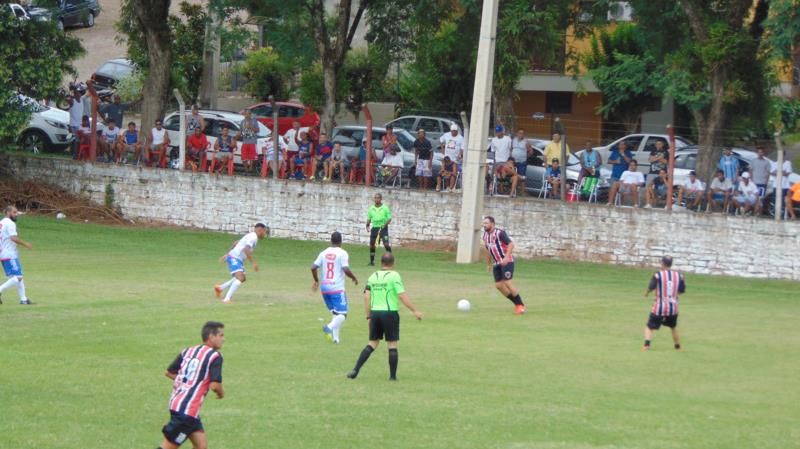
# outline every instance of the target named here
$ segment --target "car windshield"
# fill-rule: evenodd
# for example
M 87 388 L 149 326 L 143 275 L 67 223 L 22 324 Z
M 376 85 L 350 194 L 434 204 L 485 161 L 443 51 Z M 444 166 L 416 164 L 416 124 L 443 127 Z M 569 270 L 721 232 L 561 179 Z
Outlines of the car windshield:
M 36 7 L 47 8 L 57 8 L 59 4 L 59 0 L 29 0 L 28 4 L 30 8 Z
M 401 132 L 396 132 L 397 137 L 398 141 L 403 149 L 410 151 L 413 147 L 413 142 L 414 140 L 408 132 L 405 131 Z
M 262 123 L 257 121 L 259 129 L 258 134 L 257 133 L 258 138 L 265 138 L 270 136 L 271 134 L 270 130 Z
M 105 62 L 96 72 L 103 75 L 112 76 L 118 78 L 122 78 L 131 74 L 133 70 L 131 66 L 123 64 L 112 62 Z

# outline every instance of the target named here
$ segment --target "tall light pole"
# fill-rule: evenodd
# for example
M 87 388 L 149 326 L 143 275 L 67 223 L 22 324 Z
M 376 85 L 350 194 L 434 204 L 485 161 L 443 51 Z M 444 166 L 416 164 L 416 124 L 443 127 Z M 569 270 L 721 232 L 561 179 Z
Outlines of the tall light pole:
M 458 238 L 457 263 L 470 263 L 478 260 L 480 227 L 482 217 L 485 180 L 486 138 L 489 134 L 489 126 L 497 22 L 499 0 L 484 0 L 483 4 L 479 45 L 477 57 L 470 126 L 470 131 L 463 163 L 462 204 Z

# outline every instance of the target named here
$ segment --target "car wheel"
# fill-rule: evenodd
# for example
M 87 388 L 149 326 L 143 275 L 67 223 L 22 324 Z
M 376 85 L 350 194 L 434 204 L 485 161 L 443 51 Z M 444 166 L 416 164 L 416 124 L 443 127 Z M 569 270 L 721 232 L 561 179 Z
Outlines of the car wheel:
M 58 30 L 62 32 L 63 32 L 65 28 L 64 24 L 63 19 L 59 19 L 56 25 Z
M 34 154 L 38 154 L 43 151 L 49 143 L 49 140 L 45 134 L 40 131 L 32 130 L 24 133 L 19 141 L 24 151 L 28 151 Z
M 93 12 L 89 12 L 87 16 L 86 23 L 86 27 L 93 27 L 95 22 L 94 21 L 94 14 Z

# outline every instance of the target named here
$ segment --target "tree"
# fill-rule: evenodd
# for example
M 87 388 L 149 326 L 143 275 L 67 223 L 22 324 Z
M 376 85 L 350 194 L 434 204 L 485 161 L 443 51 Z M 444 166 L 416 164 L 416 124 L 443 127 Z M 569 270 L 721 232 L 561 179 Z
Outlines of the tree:
M 20 132 L 30 119 L 32 107 L 20 99 L 19 94 L 25 95 L 34 99 L 54 98 L 66 74 L 77 74 L 71 62 L 84 52 L 79 40 L 58 30 L 53 22 L 45 22 L 30 20 L 18 20 L 8 7 L 0 7 L 0 55 L 0 77 L 3 81 L 0 85 L 0 143 L 8 144 L 16 140 Z
M 344 101 L 346 109 L 353 114 L 356 120 L 359 118 L 363 103 L 370 101 L 383 101 L 387 96 L 386 80 L 388 65 L 388 57 L 377 50 L 356 49 L 347 54 L 342 75 L 344 94 Z
M 590 52 L 584 56 L 584 60 L 594 83 L 603 95 L 603 103 L 598 111 L 607 119 L 611 117 L 616 121 L 623 123 L 628 134 L 637 132 L 642 114 L 658 100 L 658 94 L 654 80 L 657 64 L 655 60 L 638 41 L 639 32 L 637 24 L 621 23 L 611 32 L 603 31 L 597 36 L 592 36 Z
M 289 83 L 292 73 L 290 68 L 271 47 L 265 47 L 248 54 L 247 58 L 241 70 L 247 81 L 244 87 L 246 93 L 265 102 L 271 94 L 277 99 L 287 99 L 289 92 Z

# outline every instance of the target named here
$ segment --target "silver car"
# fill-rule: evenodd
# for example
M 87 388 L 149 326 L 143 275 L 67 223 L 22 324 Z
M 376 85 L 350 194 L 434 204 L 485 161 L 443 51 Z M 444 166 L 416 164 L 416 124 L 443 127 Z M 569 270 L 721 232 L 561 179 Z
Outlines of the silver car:
M 391 126 L 394 128 L 408 131 L 414 136 L 419 129 L 425 130 L 427 138 L 438 145 L 439 138 L 445 133 L 450 132 L 450 128 L 452 124 L 456 124 L 459 128 L 459 134 L 464 135 L 463 130 L 456 119 L 438 117 L 424 116 L 403 116 L 389 122 L 384 126 Z
M 665 134 L 633 134 L 618 139 L 607 145 L 593 148 L 601 155 L 605 167 L 610 169 L 608 162 L 609 155 L 612 149 L 618 146 L 620 142 L 625 141 L 628 147 L 632 152 L 637 163 L 637 170 L 644 173 L 649 173 L 651 165 L 649 159 L 651 151 L 655 149 L 657 140 L 664 142 L 664 148 L 669 148 L 669 136 Z M 686 138 L 675 136 L 676 150 L 680 150 L 695 145 Z M 582 151 L 575 153 L 579 158 Z

